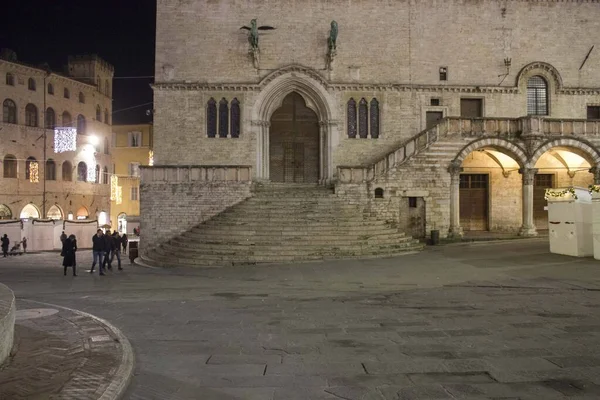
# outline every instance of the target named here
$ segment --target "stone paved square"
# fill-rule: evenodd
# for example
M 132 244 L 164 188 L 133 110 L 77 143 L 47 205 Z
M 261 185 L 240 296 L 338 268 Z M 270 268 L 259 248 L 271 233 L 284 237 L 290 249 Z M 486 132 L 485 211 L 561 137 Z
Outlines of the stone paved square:
M 498 399 L 591 399 L 600 397 L 600 313 L 600 277 L 598 260 L 549 254 L 547 238 L 428 247 L 424 252 L 394 258 L 243 267 L 150 269 L 127 264 L 124 271 L 115 271 L 104 277 L 81 273 L 79 277 L 63 276 L 57 253 L 30 254 L 18 258 L 0 259 L 1 281 L 13 289 L 19 300 L 41 301 L 82 310 L 108 320 L 126 335 L 135 349 L 136 371 L 125 399 L 305 399 Z M 91 262 L 89 252 L 81 251 L 78 258 L 82 269 Z

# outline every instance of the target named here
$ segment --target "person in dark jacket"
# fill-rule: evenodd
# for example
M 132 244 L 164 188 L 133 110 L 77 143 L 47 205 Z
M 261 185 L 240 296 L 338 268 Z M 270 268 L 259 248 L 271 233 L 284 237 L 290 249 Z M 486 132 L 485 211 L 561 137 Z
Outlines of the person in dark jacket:
M 103 260 L 104 262 L 104 255 L 106 251 L 106 243 L 104 239 L 102 230 L 98 228 L 97 234 L 93 236 L 92 240 L 93 244 L 93 263 L 90 271 L 88 272 L 92 273 L 94 272 L 94 268 L 97 262 L 99 267 L 99 275 L 104 276 Z
M 8 256 L 8 250 L 10 241 L 6 233 L 4 235 L 1 239 L 1 246 L 4 258 Z
M 62 254 L 64 254 L 63 259 L 64 275 L 67 276 L 67 267 L 73 267 L 73 276 L 77 276 L 76 271 L 76 259 L 77 243 L 75 235 L 71 234 L 63 243 Z
M 103 267 L 107 266 L 108 270 L 112 270 L 112 259 L 111 255 L 114 250 L 115 250 L 116 246 L 115 240 L 111 234 L 110 230 L 107 230 L 103 238 L 104 238 L 105 244 L 105 254 L 104 258 Z
M 22 241 L 22 244 L 24 253 L 28 252 L 27 251 L 27 240 L 25 236 Z
M 64 242 L 67 238 L 67 236 L 63 230 L 61 236 L 60 234 L 60 239 L 61 243 L 65 243 Z
M 121 250 L 122 238 L 119 234 L 119 232 L 115 230 L 112 236 L 115 244 L 114 248 L 111 252 L 110 261 L 108 262 L 112 263 L 112 260 L 113 262 L 115 255 L 118 261 L 118 270 L 123 270 L 121 262 Z
M 125 232 L 122 236 L 122 241 L 123 253 L 126 254 L 127 252 L 128 238 L 126 233 Z

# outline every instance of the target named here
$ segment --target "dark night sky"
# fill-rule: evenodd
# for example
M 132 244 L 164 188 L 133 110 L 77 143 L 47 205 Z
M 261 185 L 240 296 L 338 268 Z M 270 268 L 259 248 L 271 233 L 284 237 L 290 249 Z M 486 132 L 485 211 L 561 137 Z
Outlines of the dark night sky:
M 0 25 L 0 47 L 12 49 L 17 53 L 18 61 L 35 65 L 48 62 L 54 71 L 62 72 L 69 55 L 96 53 L 115 67 L 115 77 L 154 76 L 155 25 L 156 2 L 152 0 L 105 0 L 97 3 L 87 0 L 27 0 L 12 2 Z M 152 109 L 152 104 L 118 112 L 120 110 L 152 101 L 152 91 L 149 85 L 153 82 L 153 78 L 115 79 L 113 86 L 113 124 L 151 122 L 151 116 L 146 116 L 146 111 Z

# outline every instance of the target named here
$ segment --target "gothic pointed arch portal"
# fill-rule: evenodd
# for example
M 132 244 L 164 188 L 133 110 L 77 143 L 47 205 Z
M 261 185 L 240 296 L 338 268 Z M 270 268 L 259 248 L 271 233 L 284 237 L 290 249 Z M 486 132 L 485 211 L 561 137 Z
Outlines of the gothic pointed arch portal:
M 270 120 L 269 143 L 269 177 L 272 182 L 299 183 L 317 183 L 319 179 L 319 154 L 319 123 L 317 115 L 313 110 L 307 107 L 303 97 L 295 91 L 287 95 L 283 100 L 281 107 L 274 112 Z
M 312 182 L 325 185 L 332 182 L 334 169 L 332 151 L 338 141 L 338 123 L 336 103 L 327 90 L 327 82 L 315 71 L 301 66 L 293 65 L 274 72 L 263 79 L 260 92 L 257 97 L 251 113 L 253 129 L 257 138 L 255 179 L 285 182 Z M 298 164 L 300 159 L 305 165 Z M 288 159 L 284 158 L 287 151 Z M 294 109 L 296 115 L 291 114 Z M 294 136 L 294 128 L 297 132 Z M 271 140 L 275 141 L 272 146 Z

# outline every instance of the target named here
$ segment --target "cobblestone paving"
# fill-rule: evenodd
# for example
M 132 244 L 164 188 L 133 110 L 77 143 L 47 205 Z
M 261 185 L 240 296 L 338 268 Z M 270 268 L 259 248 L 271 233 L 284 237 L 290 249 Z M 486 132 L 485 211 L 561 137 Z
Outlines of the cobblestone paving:
M 136 373 L 125 399 L 321 400 L 454 399 L 600 399 L 600 261 L 548 254 L 547 239 L 435 247 L 415 255 L 386 259 L 240 268 L 202 269 L 147 269 L 125 265 L 125 270 L 102 277 L 81 273 L 79 277 L 62 276 L 57 255 L 42 254 L 0 263 L 2 281 L 12 288 L 17 296 L 78 308 L 106 319 L 124 331 L 136 350 Z M 90 257 L 82 252 L 80 264 L 88 262 Z
M 17 301 L 17 312 L 15 328 L 16 353 L 0 371 L 0 399 L 87 399 L 114 398 L 125 388 L 128 376 L 116 376 L 117 372 L 131 372 L 121 368 L 124 354 L 122 338 L 110 328 L 91 316 L 64 308 L 21 299 Z

